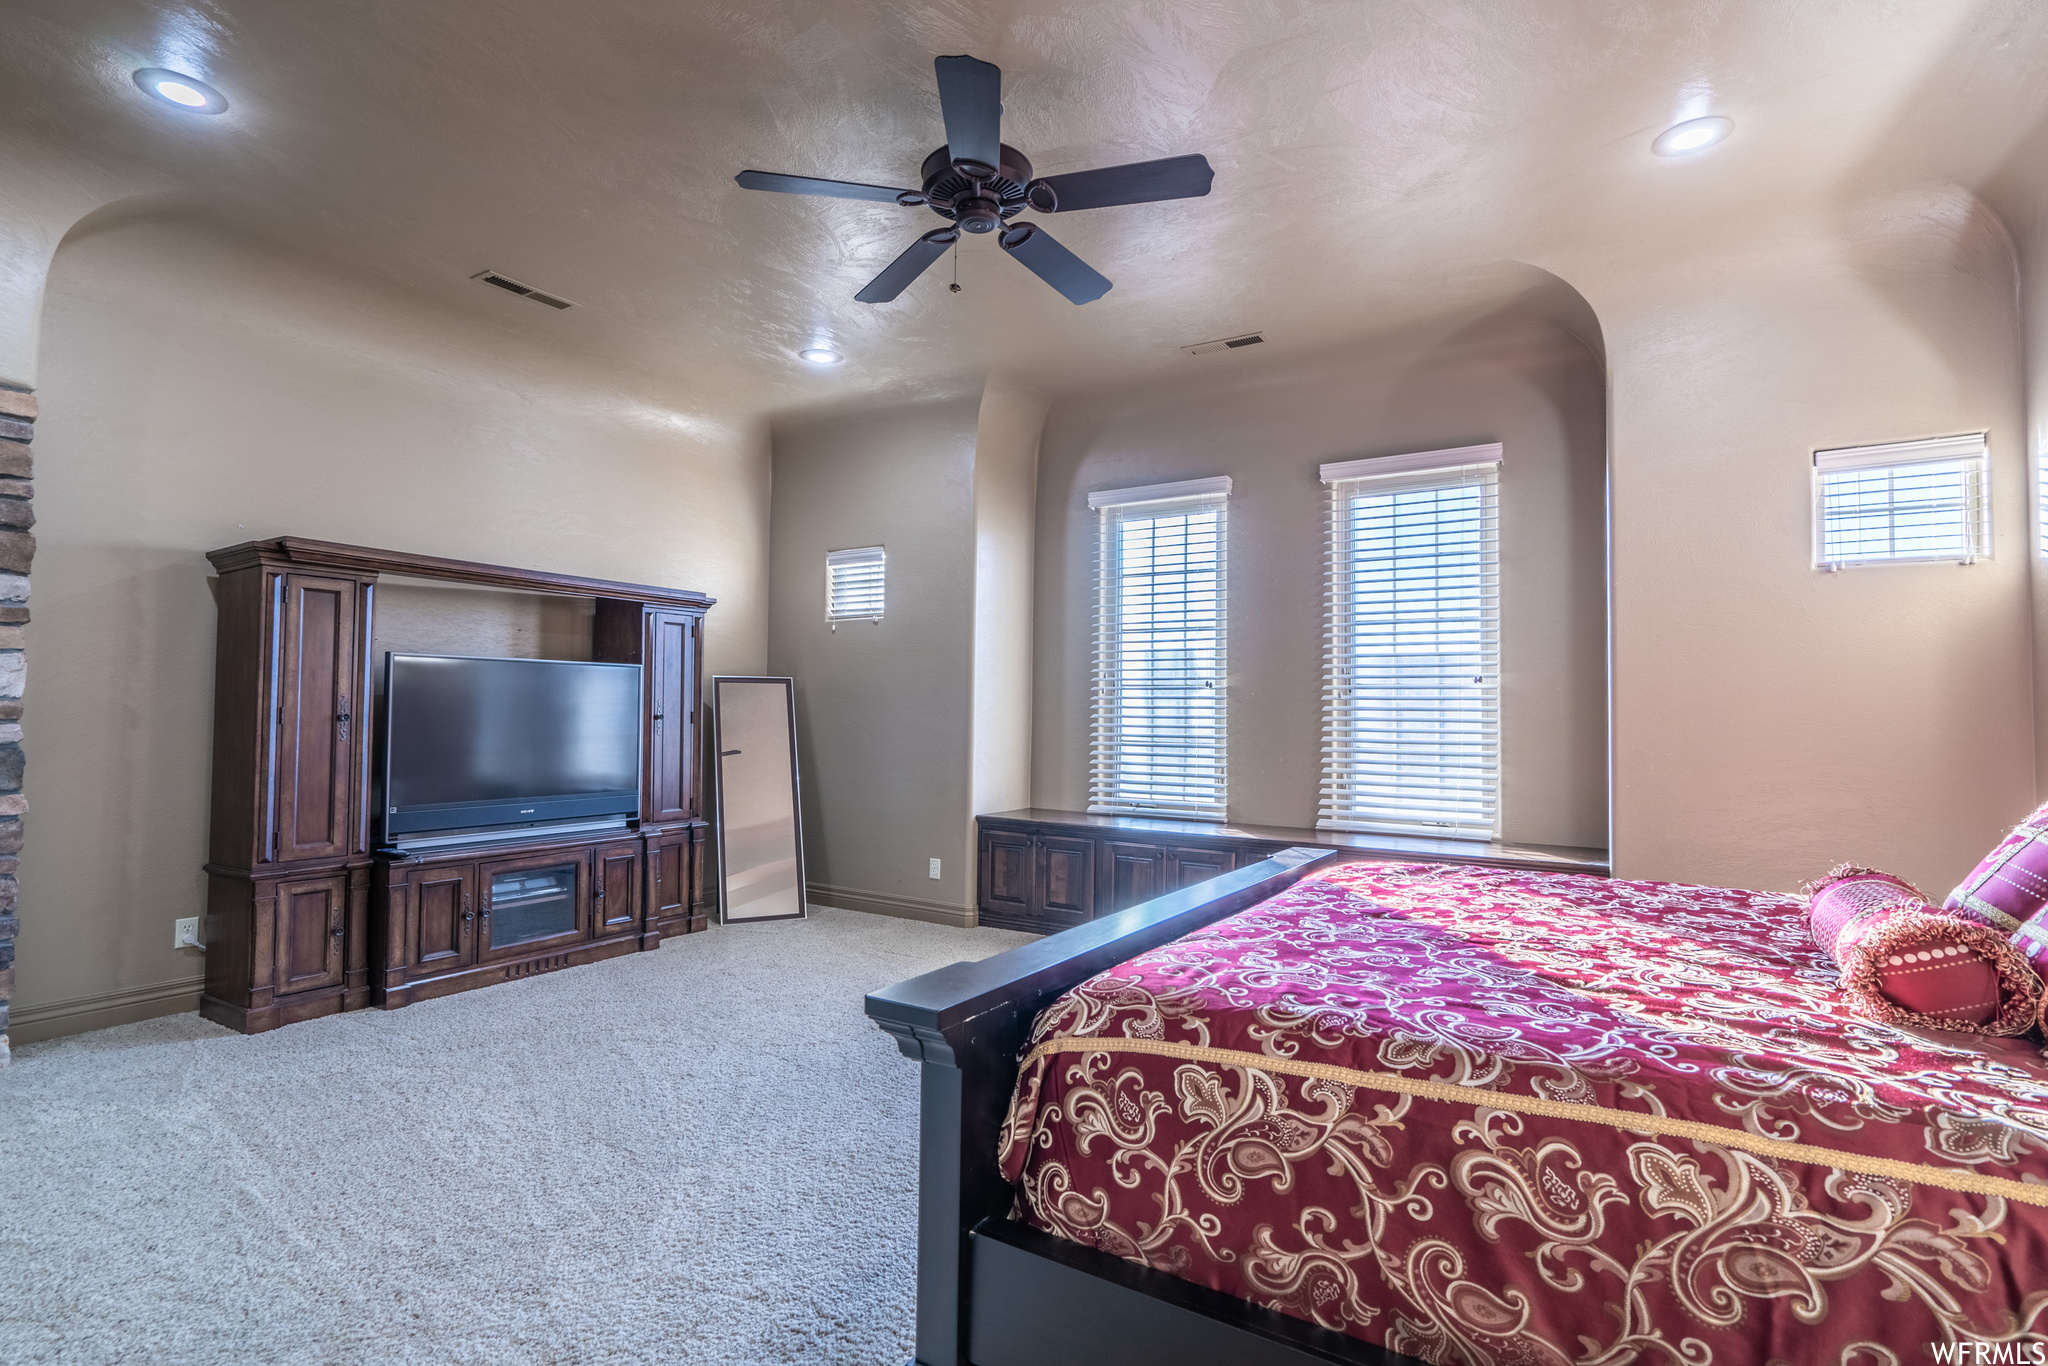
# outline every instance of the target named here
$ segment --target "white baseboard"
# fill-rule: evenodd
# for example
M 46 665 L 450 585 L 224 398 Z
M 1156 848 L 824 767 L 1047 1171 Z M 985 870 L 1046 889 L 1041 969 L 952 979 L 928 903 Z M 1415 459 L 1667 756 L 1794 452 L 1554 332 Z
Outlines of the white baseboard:
M 204 979 L 193 977 L 12 1010 L 7 1031 L 10 1042 L 15 1046 L 198 1009 Z
M 978 923 L 976 908 L 955 906 L 945 903 L 814 883 L 806 886 L 807 901 L 817 905 L 891 916 L 959 927 L 975 927 Z

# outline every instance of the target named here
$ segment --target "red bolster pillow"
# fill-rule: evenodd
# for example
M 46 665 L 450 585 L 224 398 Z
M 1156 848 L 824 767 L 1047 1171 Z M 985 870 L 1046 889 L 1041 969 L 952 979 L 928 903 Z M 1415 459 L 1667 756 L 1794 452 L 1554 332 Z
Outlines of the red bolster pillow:
M 1885 1023 L 1997 1035 L 2018 1035 L 2035 1025 L 2041 994 L 2041 980 L 2000 932 L 1932 905 L 1910 883 L 1882 872 L 1844 865 L 1807 887 L 1809 924 L 1817 942 L 1841 967 L 1843 996 L 1857 1013 Z

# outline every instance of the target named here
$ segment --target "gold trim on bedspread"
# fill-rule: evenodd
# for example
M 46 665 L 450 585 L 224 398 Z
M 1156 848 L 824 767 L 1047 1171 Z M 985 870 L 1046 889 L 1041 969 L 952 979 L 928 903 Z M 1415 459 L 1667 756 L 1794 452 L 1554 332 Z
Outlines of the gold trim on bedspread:
M 1269 1073 L 1331 1081 L 1362 1088 L 1461 1105 L 1601 1124 L 1630 1132 L 1694 1140 L 1742 1150 L 1773 1160 L 1811 1164 L 1971 1194 L 1999 1197 L 2048 1208 L 2048 1185 L 1913 1162 L 1833 1150 L 1818 1145 L 1771 1138 L 1738 1128 L 1527 1095 L 1481 1090 L 1433 1079 L 1364 1071 L 1328 1064 L 1163 1040 L 1122 1037 L 1057 1037 L 1036 1045 L 1020 1062 L 1021 1073 L 1046 1056 L 1062 1053 L 1135 1053 L 1248 1068 Z

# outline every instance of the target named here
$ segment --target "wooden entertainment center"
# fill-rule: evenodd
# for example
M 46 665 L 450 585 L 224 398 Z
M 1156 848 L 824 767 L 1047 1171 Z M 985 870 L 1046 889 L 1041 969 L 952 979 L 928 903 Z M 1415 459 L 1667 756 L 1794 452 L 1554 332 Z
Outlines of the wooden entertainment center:
M 703 929 L 707 826 L 700 813 L 700 664 L 704 616 L 714 600 L 702 594 L 286 537 L 234 546 L 207 555 L 219 575 L 212 800 L 203 1015 L 246 1034 L 373 1004 L 384 1008 L 659 946 L 663 937 Z M 383 575 L 595 600 L 590 659 L 641 666 L 643 700 L 640 817 L 635 827 L 571 836 L 559 832 L 438 847 L 422 855 L 373 843 L 373 630 L 378 582 Z M 529 908 L 543 903 L 552 918 L 536 919 Z

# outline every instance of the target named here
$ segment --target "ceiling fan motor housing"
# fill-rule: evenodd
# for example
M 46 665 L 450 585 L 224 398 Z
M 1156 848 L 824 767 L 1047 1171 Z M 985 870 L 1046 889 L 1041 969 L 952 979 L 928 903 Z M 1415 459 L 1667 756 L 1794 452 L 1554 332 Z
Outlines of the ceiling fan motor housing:
M 1026 186 L 1032 179 L 1031 162 L 1020 152 L 1004 143 L 1000 153 L 1001 167 L 989 178 L 972 178 L 955 165 L 948 146 L 941 146 L 926 158 L 921 169 L 924 196 L 929 207 L 940 216 L 957 222 L 963 231 L 989 233 L 1026 206 Z

